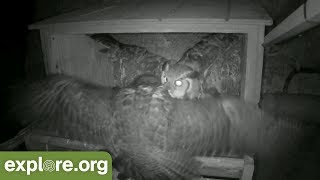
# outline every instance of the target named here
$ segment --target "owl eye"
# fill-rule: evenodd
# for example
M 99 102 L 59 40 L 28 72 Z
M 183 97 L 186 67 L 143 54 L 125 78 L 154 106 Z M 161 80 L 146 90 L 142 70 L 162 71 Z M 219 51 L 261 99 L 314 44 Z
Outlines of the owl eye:
M 175 81 L 175 85 L 178 86 L 180 86 L 184 83 L 180 80 L 176 80 L 178 81 Z

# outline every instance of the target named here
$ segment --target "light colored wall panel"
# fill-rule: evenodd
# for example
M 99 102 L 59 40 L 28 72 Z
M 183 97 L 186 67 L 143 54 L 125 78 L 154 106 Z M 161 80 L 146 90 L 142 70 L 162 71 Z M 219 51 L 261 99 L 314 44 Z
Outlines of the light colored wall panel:
M 257 28 L 252 30 L 248 31 L 247 37 L 246 52 L 246 56 L 245 61 L 242 62 L 242 69 L 241 96 L 247 101 L 256 103 L 259 102 L 260 98 L 261 84 L 262 75 L 263 61 L 263 50 L 264 50 L 262 45 L 264 40 L 264 27 L 262 26 L 257 26 Z
M 114 86 L 113 79 L 112 62 L 109 62 L 107 58 L 98 50 L 102 48 L 102 46 L 92 40 L 92 39 L 85 35 L 54 35 L 48 32 L 42 32 L 42 40 L 44 52 L 44 56 L 47 74 L 54 74 L 59 73 L 71 75 L 83 78 L 99 84 L 110 86 Z

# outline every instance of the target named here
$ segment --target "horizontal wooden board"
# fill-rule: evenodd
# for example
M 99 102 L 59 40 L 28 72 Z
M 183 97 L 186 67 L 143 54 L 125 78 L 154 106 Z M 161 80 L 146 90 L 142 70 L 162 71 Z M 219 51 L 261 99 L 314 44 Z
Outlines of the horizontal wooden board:
M 197 157 L 197 160 L 201 162 L 202 163 L 200 171 L 201 175 L 210 177 L 214 176 L 215 177 L 234 178 L 238 178 L 241 177 L 244 165 L 244 160 L 242 159 L 231 158 L 213 157 Z
M 306 2 L 307 3 L 302 5 L 298 8 L 278 25 L 270 32 L 266 35 L 265 40 L 265 45 L 271 45 L 285 40 L 295 36 L 296 35 L 314 27 L 320 24 L 320 1 L 318 0 L 309 0 Z
M 233 24 L 260 24 L 269 25 L 273 22 L 264 9 L 249 0 L 163 0 L 159 1 L 153 0 L 122 0 L 120 1 L 109 1 L 108 3 L 91 7 L 55 17 L 33 24 L 29 26 L 30 29 L 53 28 L 62 29 L 66 26 L 70 26 L 75 29 L 79 29 L 86 25 L 98 27 L 104 25 L 105 28 L 104 33 L 109 33 L 108 26 L 112 32 L 113 25 L 115 25 L 121 30 L 120 24 L 125 28 L 130 25 L 135 26 L 136 23 L 146 24 L 150 25 L 155 24 L 177 23 L 186 24 L 212 24 L 216 23 Z M 174 29 L 160 29 L 159 32 L 180 32 L 180 29 Z M 205 29 L 202 31 L 209 31 Z
M 200 175 L 210 177 L 233 178 L 240 178 L 244 171 L 245 166 L 254 166 L 251 158 L 246 156 L 244 159 L 235 158 L 219 157 L 196 157 L 197 161 L 201 162 Z M 107 149 L 105 146 L 97 144 L 92 144 L 75 140 L 64 138 L 52 136 L 48 136 L 45 132 L 37 131 L 30 135 L 25 138 L 26 145 L 29 151 L 30 150 L 50 151 L 65 150 L 63 151 L 80 150 L 84 151 L 93 150 L 100 150 Z M 253 171 L 252 172 L 248 172 L 250 177 L 246 179 L 251 179 Z M 213 178 L 202 178 L 205 179 L 215 179 Z
M 320 23 L 320 1 L 318 0 L 308 0 L 306 3 L 306 17 L 308 21 L 316 22 Z

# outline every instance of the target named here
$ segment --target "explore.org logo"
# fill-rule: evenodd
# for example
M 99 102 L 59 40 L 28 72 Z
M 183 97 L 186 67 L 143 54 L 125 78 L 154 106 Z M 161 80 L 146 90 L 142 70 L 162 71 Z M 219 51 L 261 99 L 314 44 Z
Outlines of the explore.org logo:
M 43 179 L 45 174 L 46 179 L 50 179 L 50 178 L 58 180 L 74 178 L 77 178 L 77 180 L 90 178 L 90 180 L 101 179 L 106 179 L 104 180 L 112 179 L 112 166 L 111 157 L 108 153 L 104 152 L 0 152 L 0 179 Z
M 43 163 L 42 157 L 38 157 L 38 161 L 32 160 L 20 160 L 22 161 L 17 160 L 13 161 L 14 160 L 7 160 L 4 165 L 4 169 L 9 172 L 18 171 L 26 172 L 27 176 L 31 174 L 31 172 L 40 171 L 47 171 L 51 172 L 55 171 L 59 171 L 61 170 L 66 172 L 75 171 L 87 172 L 88 171 L 95 171 L 100 175 L 106 175 L 108 171 L 108 161 L 106 160 L 90 160 L 92 161 L 83 160 L 79 162 L 78 167 L 74 167 L 73 162 L 70 160 L 64 160 L 66 161 L 60 160 L 55 161 L 51 160 L 45 160 Z

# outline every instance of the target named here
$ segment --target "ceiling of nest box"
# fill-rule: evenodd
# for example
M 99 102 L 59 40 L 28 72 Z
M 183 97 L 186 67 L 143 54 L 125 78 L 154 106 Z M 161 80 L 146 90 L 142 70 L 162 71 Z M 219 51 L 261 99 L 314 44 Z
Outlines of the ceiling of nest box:
M 30 29 L 49 29 L 55 32 L 60 32 L 74 34 L 97 33 L 128 33 L 151 32 L 242 32 L 250 26 L 262 25 L 263 26 L 272 24 L 272 20 L 264 9 L 250 0 L 163 0 L 159 1 L 155 0 L 112 0 L 99 5 L 78 10 L 65 14 L 47 19 L 43 21 L 35 23 L 29 26 Z

